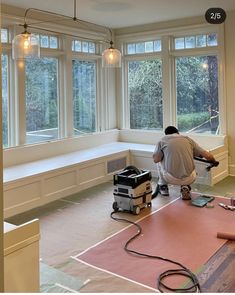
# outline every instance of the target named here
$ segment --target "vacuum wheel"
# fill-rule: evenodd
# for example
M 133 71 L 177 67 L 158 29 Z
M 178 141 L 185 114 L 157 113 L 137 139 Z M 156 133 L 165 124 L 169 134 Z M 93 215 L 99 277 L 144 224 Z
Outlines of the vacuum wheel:
M 140 207 L 138 206 L 134 206 L 133 208 L 133 212 L 136 216 L 137 215 L 140 213 Z
M 115 212 L 119 210 L 118 205 L 118 203 L 116 201 L 112 203 L 114 204 L 112 205 L 113 209 Z
M 152 203 L 150 201 L 148 204 L 147 202 L 147 207 L 152 207 Z

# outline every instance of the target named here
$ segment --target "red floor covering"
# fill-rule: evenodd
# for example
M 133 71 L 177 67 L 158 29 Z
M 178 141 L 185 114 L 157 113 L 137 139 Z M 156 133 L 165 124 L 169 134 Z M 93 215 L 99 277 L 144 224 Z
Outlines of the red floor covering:
M 220 201 L 229 205 L 229 199 L 217 198 L 212 202 L 215 208 L 199 208 L 191 205 L 189 201 L 183 201 L 179 199 L 147 217 L 139 222 L 142 228 L 142 235 L 130 244 L 131 249 L 148 254 L 160 256 L 180 262 L 192 271 L 197 273 L 208 260 L 226 241 L 226 240 L 216 238 L 217 232 L 235 232 L 235 211 L 226 210 L 217 205 Z M 160 273 L 166 270 L 177 268 L 175 265 L 158 260 L 134 256 L 125 252 L 123 248 L 127 240 L 137 231 L 136 227 L 132 226 L 78 255 L 76 258 L 91 265 L 153 288 L 157 288 L 157 279 Z M 177 287 L 183 282 L 181 278 L 173 278 L 166 282 L 172 286 Z M 121 213 L 115 216 L 123 217 Z

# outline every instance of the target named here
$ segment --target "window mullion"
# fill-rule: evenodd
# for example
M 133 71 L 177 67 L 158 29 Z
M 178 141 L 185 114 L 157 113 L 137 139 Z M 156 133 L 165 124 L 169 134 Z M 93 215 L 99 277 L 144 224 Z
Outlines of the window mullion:
M 73 137 L 73 94 L 72 71 L 72 61 L 71 42 L 69 38 L 64 39 L 64 46 L 65 52 L 64 57 L 60 59 L 61 63 L 60 68 L 60 80 L 59 78 L 60 84 L 60 111 L 60 137 Z
M 174 79 L 174 70 L 173 61 L 170 54 L 169 50 L 170 46 L 170 41 L 171 41 L 169 36 L 165 36 L 163 37 L 162 38 L 162 58 L 163 62 L 162 62 L 163 88 L 163 127 L 166 126 L 171 125 L 174 123 L 175 113 L 175 102 L 174 87 L 173 83 Z
M 25 71 L 25 64 L 23 61 L 19 60 L 15 62 L 15 84 L 16 82 L 15 89 L 16 89 L 15 96 L 16 99 L 15 104 L 15 121 L 13 126 L 15 126 L 15 135 L 16 145 L 24 145 L 26 142 L 26 115 L 25 84 L 25 78 L 26 80 Z

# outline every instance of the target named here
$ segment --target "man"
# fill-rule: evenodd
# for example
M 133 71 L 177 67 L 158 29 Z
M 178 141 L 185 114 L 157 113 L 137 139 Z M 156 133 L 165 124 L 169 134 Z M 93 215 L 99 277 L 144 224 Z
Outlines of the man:
M 183 200 L 191 200 L 190 190 L 191 190 L 190 184 L 194 182 L 196 178 L 196 173 L 195 168 L 194 157 L 202 157 L 211 162 L 216 162 L 214 156 L 209 152 L 200 147 L 195 141 L 190 138 L 186 136 L 180 135 L 178 129 L 173 126 L 168 126 L 165 130 L 165 136 L 161 139 L 157 145 L 153 154 L 153 159 L 156 164 L 157 162 L 157 168 L 159 179 L 157 188 L 152 197 L 157 197 L 158 191 L 164 196 L 169 196 L 168 185 L 166 184 L 181 185 L 181 192 Z

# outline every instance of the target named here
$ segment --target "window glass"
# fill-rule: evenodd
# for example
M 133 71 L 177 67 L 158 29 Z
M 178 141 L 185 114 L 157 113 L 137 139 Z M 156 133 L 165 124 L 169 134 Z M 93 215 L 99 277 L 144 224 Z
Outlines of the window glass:
M 86 52 L 87 54 L 88 50 L 88 42 L 83 41 L 82 44 L 82 52 Z
M 145 51 L 145 43 L 143 42 L 141 43 L 136 43 L 136 53 L 144 53 Z
M 146 53 L 157 52 L 161 51 L 161 41 L 159 38 L 158 40 L 144 41 L 146 42 L 128 43 L 127 46 L 127 54 L 137 54 Z
M 188 36 L 190 37 L 185 37 L 185 48 L 195 48 L 195 36 Z
M 3 147 L 8 147 L 9 144 L 8 139 L 8 122 L 9 124 L 8 115 L 8 99 L 9 95 L 8 90 L 8 57 L 6 54 L 2 54 L 2 130 L 3 134 L 2 135 L 3 143 Z
M 26 143 L 33 143 L 53 140 L 58 138 L 58 60 L 55 58 L 48 58 L 44 57 L 39 59 L 30 59 L 26 60 L 25 68 L 26 78 Z
M 80 135 L 84 133 L 90 133 L 96 131 L 96 62 L 73 60 L 72 66 L 73 74 L 73 108 L 74 130 L 74 135 Z
M 184 49 L 184 38 L 175 38 L 175 49 Z
M 145 50 L 146 54 L 148 52 L 153 52 L 153 41 L 148 41 L 150 42 L 145 42 Z
M 50 48 L 55 49 L 59 48 L 58 47 L 58 38 L 56 37 L 50 36 Z
M 8 43 L 8 30 L 6 29 L 1 29 L 1 43 Z
M 215 33 L 210 33 L 212 34 L 204 35 L 197 35 L 193 36 L 179 37 L 175 38 L 175 49 L 195 48 L 197 48 L 209 46 L 216 46 L 218 45 L 217 34 Z
M 155 41 L 154 42 L 154 51 L 156 52 L 160 52 L 161 50 L 161 40 L 157 40 Z
M 49 37 L 44 35 L 41 35 L 40 37 L 40 41 L 41 47 L 45 48 L 49 48 Z
M 217 38 L 217 34 L 209 34 L 207 37 L 207 45 L 210 46 L 217 46 L 218 45 Z
M 219 131 L 219 114 L 218 91 L 218 65 L 217 56 L 193 56 L 189 57 L 176 57 L 176 76 L 177 98 L 177 124 L 180 131 L 217 134 Z
M 95 43 L 91 42 L 89 42 L 89 53 L 95 53 Z
M 162 94 L 162 62 L 159 58 L 155 60 L 147 61 L 130 61 L 128 64 L 128 94 L 130 105 L 130 129 L 162 129 L 163 125 Z
M 85 41 L 77 40 L 73 40 L 72 43 L 72 51 L 79 52 L 94 54 L 96 53 L 96 44 L 95 42 Z
M 196 47 L 206 47 L 206 35 L 197 35 L 196 38 Z
M 127 47 L 127 53 L 130 54 L 135 54 L 136 53 L 135 48 L 135 44 L 128 44 Z

